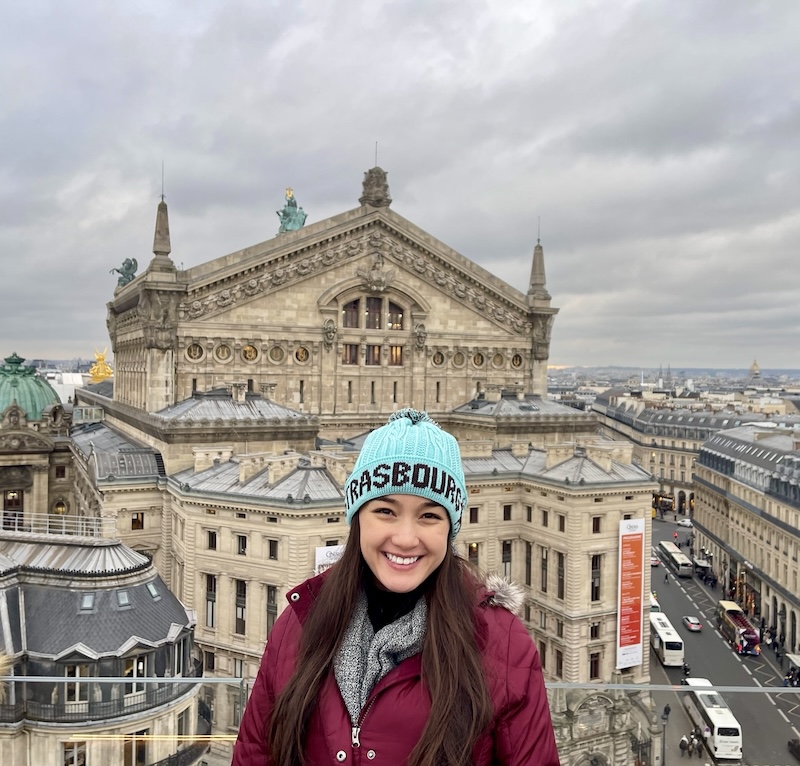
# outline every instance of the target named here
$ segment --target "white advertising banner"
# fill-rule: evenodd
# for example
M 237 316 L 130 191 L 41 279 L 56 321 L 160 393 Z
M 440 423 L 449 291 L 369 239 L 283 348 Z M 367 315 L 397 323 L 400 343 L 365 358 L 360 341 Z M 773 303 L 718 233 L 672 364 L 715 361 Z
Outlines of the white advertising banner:
M 640 665 L 643 660 L 643 618 L 644 555 L 645 519 L 629 519 L 620 522 L 619 537 L 618 609 L 617 632 L 617 649 L 616 668 L 620 669 Z
M 334 546 L 317 547 L 315 550 L 315 566 L 314 571 L 316 575 L 330 568 L 341 556 L 345 547 L 344 545 L 338 545 Z

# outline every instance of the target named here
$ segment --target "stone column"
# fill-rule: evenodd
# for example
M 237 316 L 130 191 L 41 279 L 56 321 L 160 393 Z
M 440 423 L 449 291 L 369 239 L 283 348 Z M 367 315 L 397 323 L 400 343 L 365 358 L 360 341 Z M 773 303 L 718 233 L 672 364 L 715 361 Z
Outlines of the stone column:
M 33 483 L 31 493 L 31 500 L 30 504 L 26 503 L 25 515 L 34 514 L 45 514 L 50 512 L 49 505 L 48 489 L 49 483 L 49 463 L 44 465 L 40 464 L 32 466 L 33 478 Z

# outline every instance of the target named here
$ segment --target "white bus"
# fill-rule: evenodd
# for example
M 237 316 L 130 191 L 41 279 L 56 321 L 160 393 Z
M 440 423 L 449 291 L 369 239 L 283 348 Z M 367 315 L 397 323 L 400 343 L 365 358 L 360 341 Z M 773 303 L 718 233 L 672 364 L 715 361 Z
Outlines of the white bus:
M 691 577 L 693 568 L 690 559 L 684 554 L 680 550 L 676 544 L 670 541 L 663 541 L 659 543 L 659 550 L 666 563 L 678 577 Z
M 710 732 L 705 743 L 709 753 L 715 760 L 725 761 L 730 760 L 739 762 L 742 758 L 742 740 L 741 727 L 722 697 L 711 688 L 703 689 L 695 688 L 690 692 L 682 695 L 684 704 L 691 721 L 703 731 L 707 728 Z M 711 687 L 711 682 L 704 678 L 685 678 L 682 683 L 691 687 Z
M 680 636 L 663 612 L 651 612 L 650 617 L 651 630 L 650 635 L 651 646 L 663 665 L 668 666 L 682 666 L 684 662 L 684 645 Z
M 660 605 L 656 597 L 655 593 L 651 592 L 649 599 L 650 607 L 650 612 L 661 612 Z

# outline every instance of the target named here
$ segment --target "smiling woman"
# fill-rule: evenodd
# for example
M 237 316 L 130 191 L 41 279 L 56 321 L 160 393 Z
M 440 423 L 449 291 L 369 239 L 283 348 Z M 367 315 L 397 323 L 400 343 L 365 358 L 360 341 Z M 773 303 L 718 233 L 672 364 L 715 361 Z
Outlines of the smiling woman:
M 345 489 L 346 517 L 352 528 L 343 554 L 337 565 L 289 592 L 289 606 L 275 624 L 240 728 L 232 766 L 347 763 L 362 757 L 386 763 L 476 765 L 557 766 L 558 758 L 538 653 L 522 622 L 504 607 L 516 594 L 507 582 L 485 587 L 450 544 L 459 530 L 468 495 L 457 441 L 422 412 L 402 409 L 367 437 Z

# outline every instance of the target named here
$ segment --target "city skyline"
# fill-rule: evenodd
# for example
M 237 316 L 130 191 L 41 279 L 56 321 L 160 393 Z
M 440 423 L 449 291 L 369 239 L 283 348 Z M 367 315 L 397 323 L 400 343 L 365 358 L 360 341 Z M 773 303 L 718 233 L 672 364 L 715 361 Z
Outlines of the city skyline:
M 376 162 L 388 171 L 394 210 L 524 293 L 538 235 L 544 245 L 548 289 L 560 311 L 552 331 L 551 364 L 744 368 L 756 359 L 763 368 L 795 368 L 798 286 L 791 259 L 800 221 L 792 205 L 797 168 L 794 33 L 800 13 L 793 5 L 737 7 L 717 1 L 679 9 L 664 1 L 600 7 L 592 3 L 488 6 L 435 0 L 430 3 L 239 6 L 193 3 L 189 19 L 179 3 L 68 8 L 46 3 L 4 8 L 0 35 L 6 99 L 0 137 L 13 150 L 0 177 L 0 246 L 5 254 L 4 354 L 49 358 L 87 357 L 108 344 L 104 313 L 117 281 L 108 271 L 135 257 L 142 272 L 150 260 L 156 207 L 161 194 L 163 161 L 175 265 L 187 268 L 275 236 L 285 187 L 291 187 L 312 223 L 357 206 L 362 174 Z

